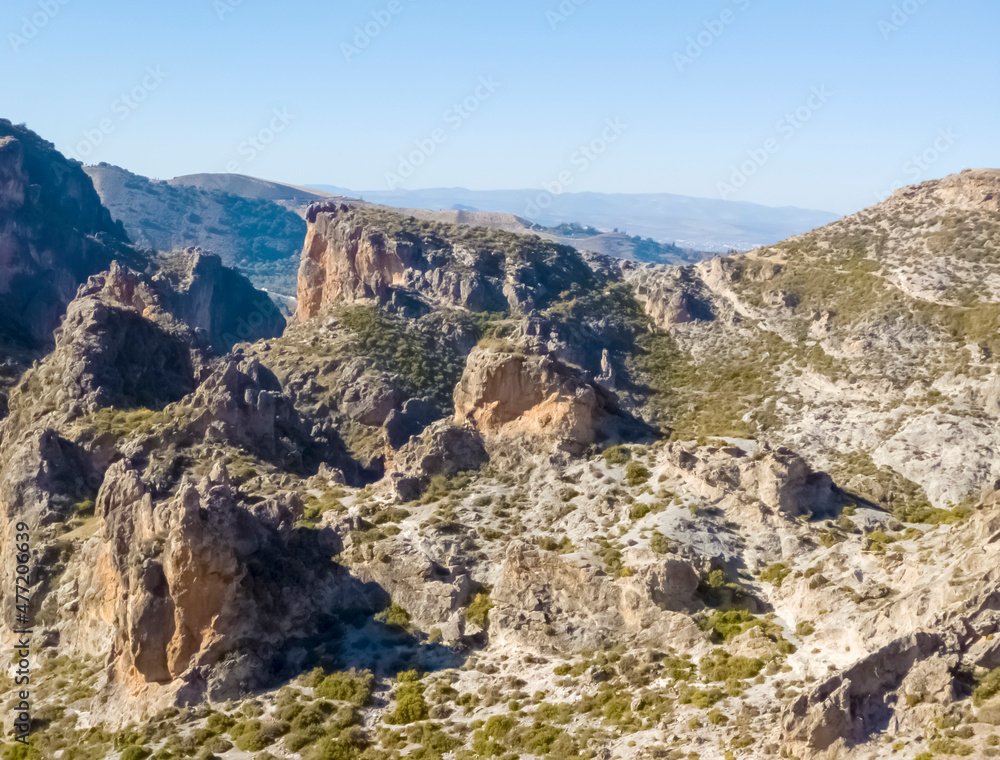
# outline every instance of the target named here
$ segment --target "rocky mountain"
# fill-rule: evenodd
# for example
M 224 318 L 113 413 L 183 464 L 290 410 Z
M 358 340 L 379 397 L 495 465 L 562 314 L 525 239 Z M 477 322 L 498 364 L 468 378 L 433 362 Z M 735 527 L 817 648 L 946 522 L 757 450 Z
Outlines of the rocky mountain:
M 211 183 L 197 184 L 184 177 L 169 182 L 155 181 L 107 164 L 84 167 L 105 206 L 110 210 L 113 217 L 122 223 L 130 238 L 139 246 L 167 252 L 197 247 L 218 255 L 226 266 L 237 267 L 249 277 L 254 284 L 280 295 L 292 296 L 298 265 L 298 257 L 306 230 L 305 222 L 296 212 L 284 207 L 278 199 L 266 196 L 282 193 L 263 193 L 258 197 L 229 193 L 212 187 Z M 318 194 L 310 196 L 310 202 L 321 199 Z
M 135 260 L 124 229 L 113 221 L 82 170 L 59 154 L 53 146 L 25 128 L 0 119 L 0 294 L 0 340 L 27 347 L 47 342 L 79 285 L 91 274 L 107 268 L 114 258 Z
M 9 740 L 0 752 L 11 757 L 363 760 L 513 758 L 878 758 L 993 757 L 1000 751 L 1000 627 L 996 416 L 995 279 L 1000 269 L 1000 171 L 973 171 L 898 192 L 880 206 L 771 247 L 679 267 L 645 265 L 582 252 L 540 237 L 430 220 L 330 198 L 312 206 L 298 275 L 298 315 L 286 329 L 212 346 L 213 301 L 229 290 L 196 287 L 208 267 L 196 254 L 151 276 L 116 262 L 80 287 L 47 355 L 18 377 L 0 433 L 0 545 L 5 578 L 0 595 L 8 627 L 32 626 L 32 731 L 26 749 Z M 10 592 L 25 577 L 23 602 Z
M 165 255 L 134 249 L 122 225 L 114 221 L 79 164 L 67 160 L 52 146 L 25 127 L 0 119 L 0 341 L 0 418 L 6 415 L 8 394 L 28 364 L 49 352 L 68 307 L 89 278 L 118 265 L 136 270 L 177 316 L 198 331 L 199 339 L 220 352 L 240 341 L 279 334 L 285 322 L 268 297 L 235 272 L 222 266 L 219 258 L 193 249 Z

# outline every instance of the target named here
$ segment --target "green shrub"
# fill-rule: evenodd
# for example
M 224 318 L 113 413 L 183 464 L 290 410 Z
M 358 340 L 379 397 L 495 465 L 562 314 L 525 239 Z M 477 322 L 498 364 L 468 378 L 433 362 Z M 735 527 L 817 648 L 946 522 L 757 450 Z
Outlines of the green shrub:
M 610 465 L 620 465 L 628 463 L 631 459 L 631 452 L 629 448 L 621 445 L 617 445 L 604 450 L 602 454 L 605 461 Z
M 727 696 L 725 692 L 718 688 L 713 687 L 703 690 L 683 682 L 678 690 L 678 703 L 683 705 L 690 704 L 701 709 L 710 709 Z
M 626 465 L 626 481 L 629 486 L 637 486 L 647 482 L 651 475 L 649 469 L 640 463 L 632 460 Z
M 466 610 L 465 617 L 467 621 L 484 629 L 487 629 L 489 625 L 489 612 L 494 606 L 490 597 L 488 590 L 483 590 L 476 595 Z
M 252 719 L 241 723 L 235 724 L 229 733 L 233 738 L 237 747 L 243 751 L 254 752 L 262 750 L 274 743 L 284 732 L 280 724 L 270 723 L 265 724 L 258 719 Z
M 419 745 L 406 756 L 414 760 L 440 760 L 448 753 L 461 746 L 462 742 L 444 732 L 437 724 L 426 722 L 409 730 L 407 737 L 410 742 Z
M 74 514 L 77 518 L 84 519 L 88 519 L 94 516 L 96 507 L 94 500 L 90 498 L 87 498 L 77 503 L 74 507 Z
M 333 673 L 325 677 L 315 687 L 316 696 L 325 699 L 348 702 L 359 707 L 366 705 L 370 702 L 372 692 L 373 674 L 369 670 L 359 671 L 350 671 Z M 302 727 L 322 722 L 325 717 L 322 713 L 321 709 L 315 706 L 308 706 L 293 722 L 293 727 Z
M 729 583 L 729 578 L 725 571 L 719 569 L 709 572 L 708 585 L 714 589 L 718 589 L 726 587 Z
M 561 554 L 567 554 L 575 551 L 575 547 L 571 539 L 566 535 L 559 541 L 550 537 L 544 536 L 538 539 L 539 548 L 545 551 L 557 552 Z
M 352 333 L 356 347 L 374 366 L 400 378 L 411 396 L 431 395 L 443 401 L 449 401 L 464 369 L 465 359 L 434 331 L 422 329 L 409 321 L 386 313 L 375 307 L 367 306 L 352 306 L 343 310 L 340 316 L 341 324 Z
M 724 641 L 731 639 L 755 627 L 764 627 L 765 622 L 748 611 L 739 609 L 726 611 L 714 610 L 701 624 L 702 630 L 709 631 Z
M 219 736 L 213 736 L 204 742 L 204 750 L 210 753 L 226 753 L 235 746 L 229 741 L 223 737 Z
M 358 747 L 350 741 L 342 738 L 326 737 L 316 743 L 313 750 L 309 755 L 310 760 L 358 760 L 361 755 Z
M 766 664 L 762 660 L 731 655 L 722 649 L 717 649 L 702 660 L 698 668 L 708 682 L 725 682 L 731 679 L 744 680 L 757 676 Z
M 146 747 L 133 745 L 124 749 L 120 757 L 120 760 L 145 760 L 152 755 L 152 751 Z
M 883 553 L 888 545 L 896 541 L 897 537 L 886 533 L 880 530 L 868 534 L 866 538 L 866 550 L 876 553 Z
M 653 552 L 663 555 L 669 552 L 672 544 L 668 538 L 658 531 L 654 531 L 650 537 L 650 547 Z
M 492 739 L 498 739 L 505 736 L 517 725 L 517 721 L 510 715 L 494 715 L 488 719 L 482 729 L 485 735 Z
M 780 588 L 787 576 L 792 572 L 787 563 L 779 562 L 769 566 L 760 574 L 760 579 L 765 582 L 770 583 L 776 587 Z
M 976 707 L 980 707 L 999 693 L 1000 693 L 1000 667 L 990 671 L 976 681 L 978 682 L 973 694 L 973 702 Z
M 386 609 L 376 615 L 375 620 L 394 628 L 403 629 L 408 628 L 411 619 L 409 613 L 403 608 L 397 604 L 393 603 Z
M 709 722 L 713 725 L 723 725 L 727 724 L 729 720 L 728 717 L 716 708 L 710 711 L 707 715 Z
M 297 730 L 290 732 L 284 739 L 284 743 L 287 749 L 293 752 L 297 752 L 303 748 L 317 741 L 325 736 L 325 733 L 321 727 L 317 726 L 310 726 L 310 727 Z
M 385 719 L 388 724 L 405 725 L 418 721 L 428 718 L 428 710 L 424 695 L 424 686 L 419 680 L 419 676 L 416 671 L 408 671 L 399 674 L 396 696 L 396 710 Z
M 938 738 L 930 741 L 929 746 L 931 753 L 941 755 L 958 756 L 963 757 L 972 755 L 974 751 L 972 747 L 950 738 Z
M 228 731 L 236 722 L 235 718 L 224 713 L 216 712 L 212 712 L 208 717 L 206 721 L 206 727 L 210 730 L 216 733 L 223 733 Z

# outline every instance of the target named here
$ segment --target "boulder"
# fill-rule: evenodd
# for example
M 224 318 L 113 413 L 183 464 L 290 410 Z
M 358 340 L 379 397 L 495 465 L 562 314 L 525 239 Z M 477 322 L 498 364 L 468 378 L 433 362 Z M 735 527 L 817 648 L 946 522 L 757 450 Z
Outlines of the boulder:
M 509 544 L 491 596 L 494 606 L 490 614 L 490 638 L 505 643 L 517 643 L 550 653 L 602 648 L 612 642 L 627 641 L 655 645 L 668 640 L 672 646 L 698 651 L 708 647 L 703 634 L 687 615 L 661 610 L 656 599 L 674 604 L 690 596 L 689 574 L 675 567 L 662 567 L 658 573 L 651 568 L 639 577 L 617 581 L 583 558 L 566 557 L 514 540 Z
M 416 498 L 434 475 L 451 476 L 463 471 L 477 469 L 487 462 L 489 458 L 479 432 L 469 425 L 455 425 L 443 420 L 432 425 L 419 435 L 414 437 L 398 451 L 386 476 L 386 481 L 396 498 L 402 501 L 409 501 Z
M 558 447 L 579 452 L 598 438 L 601 422 L 610 405 L 608 393 L 589 381 L 586 376 L 548 355 L 530 355 L 478 348 L 470 354 L 464 373 L 454 392 L 456 422 L 472 424 L 486 436 L 523 436 L 550 443 Z

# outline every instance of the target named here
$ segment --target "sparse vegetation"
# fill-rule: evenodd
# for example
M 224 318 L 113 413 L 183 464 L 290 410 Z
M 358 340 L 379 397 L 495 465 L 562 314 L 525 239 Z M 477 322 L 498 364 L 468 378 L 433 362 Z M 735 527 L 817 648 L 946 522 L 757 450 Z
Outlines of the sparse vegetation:
M 772 584 L 777 588 L 781 587 L 784 581 L 792 571 L 787 563 L 779 562 L 769 566 L 761 573 L 760 577 L 761 581 Z
M 475 597 L 467 609 L 465 616 L 467 621 L 484 629 L 488 628 L 489 624 L 489 611 L 494 607 L 488 590 L 484 590 L 477 593 Z

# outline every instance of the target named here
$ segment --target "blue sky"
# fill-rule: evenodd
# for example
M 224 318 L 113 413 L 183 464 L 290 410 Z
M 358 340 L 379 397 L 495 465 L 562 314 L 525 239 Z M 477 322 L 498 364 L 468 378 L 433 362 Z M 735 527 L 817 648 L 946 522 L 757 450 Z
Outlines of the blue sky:
M 845 0 L 835 3 L 750 0 L 716 0 L 694 3 L 609 0 L 361 0 L 351 3 L 249 0 L 6 0 L 0 13 L 0 115 L 29 125 L 67 154 L 90 163 L 106 161 L 152 177 L 227 170 L 301 184 L 326 183 L 362 190 L 386 189 L 406 172 L 405 188 L 461 186 L 477 189 L 539 187 L 566 179 L 566 191 L 663 192 L 848 212 L 870 205 L 893 187 L 971 167 L 1000 166 L 1000 44 L 1000 8 L 994 0 Z M 367 42 L 355 32 L 366 25 L 373 34 Z M 609 119 L 623 128 L 608 132 Z

